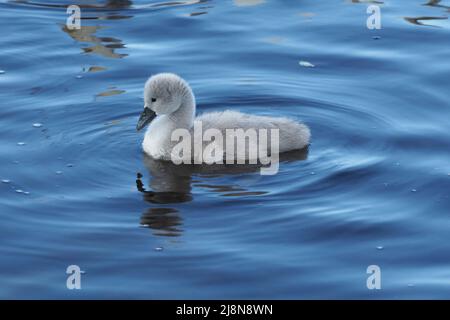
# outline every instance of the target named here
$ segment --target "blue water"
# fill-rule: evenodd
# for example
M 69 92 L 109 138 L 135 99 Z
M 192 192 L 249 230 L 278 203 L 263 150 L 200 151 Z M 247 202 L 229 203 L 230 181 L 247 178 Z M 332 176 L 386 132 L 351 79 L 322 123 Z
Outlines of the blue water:
M 449 99 L 450 65 L 449 1 L 425 5 L 426 0 L 388 1 L 381 5 L 382 30 L 367 29 L 367 1 L 299 1 L 251 0 L 155 2 L 150 0 L 124 1 L 0 0 L 0 114 L 0 227 L 0 298 L 148 298 L 152 299 L 219 298 L 364 298 L 450 298 L 450 106 Z M 250 170 L 207 173 L 170 166 L 145 157 L 140 146 L 144 134 L 134 129 L 143 105 L 142 90 L 148 75 L 166 71 L 177 73 L 189 81 L 196 95 L 199 112 L 228 109 L 257 114 L 288 116 L 306 122 L 314 135 L 309 150 L 281 162 L 279 174 L 267 177 Z M 66 5 L 81 4 L 83 29 L 70 32 L 66 27 Z M 81 290 L 66 289 L 66 267 L 77 264 L 82 269 Z M 381 270 L 381 290 L 369 290 L 366 285 L 368 265 L 378 265 Z M 299 61 L 309 61 L 314 67 L 300 66 Z

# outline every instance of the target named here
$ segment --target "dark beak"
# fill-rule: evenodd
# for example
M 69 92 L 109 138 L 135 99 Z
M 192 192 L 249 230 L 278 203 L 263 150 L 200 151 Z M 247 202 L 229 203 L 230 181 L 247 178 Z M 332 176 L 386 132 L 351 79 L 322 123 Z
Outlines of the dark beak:
M 145 107 L 143 112 L 142 112 L 140 116 L 136 127 L 137 131 L 138 131 L 144 128 L 145 127 L 157 116 L 156 113 L 149 108 Z

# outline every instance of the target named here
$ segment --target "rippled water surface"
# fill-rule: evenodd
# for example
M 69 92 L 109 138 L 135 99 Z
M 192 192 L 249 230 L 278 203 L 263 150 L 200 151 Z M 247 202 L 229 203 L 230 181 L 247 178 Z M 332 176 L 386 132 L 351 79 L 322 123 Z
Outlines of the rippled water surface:
M 366 29 L 368 1 L 306 1 L 245 0 L 156 2 L 150 0 L 128 1 L 0 0 L 0 180 L 0 298 L 450 298 L 450 122 L 449 1 L 386 1 L 381 5 L 382 30 Z M 134 129 L 143 104 L 141 88 L 149 75 L 165 71 L 178 73 L 190 82 L 196 95 L 199 113 L 227 108 L 257 114 L 288 116 L 308 123 L 314 136 L 308 151 L 291 154 L 280 165 L 279 174 L 265 177 L 250 169 L 209 172 L 157 162 L 144 156 L 140 145 L 144 135 Z M 66 267 L 74 263 L 83 270 L 81 291 L 66 289 Z M 82 30 L 70 30 L 65 26 L 68 4 L 78 4 L 82 11 Z M 382 290 L 368 290 L 366 284 L 368 265 L 379 265 L 382 273 Z

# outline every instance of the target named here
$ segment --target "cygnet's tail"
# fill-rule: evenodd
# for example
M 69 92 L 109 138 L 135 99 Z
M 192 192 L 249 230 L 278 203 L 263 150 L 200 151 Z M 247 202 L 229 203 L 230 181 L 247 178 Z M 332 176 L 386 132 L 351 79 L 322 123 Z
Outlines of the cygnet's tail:
M 280 136 L 279 152 L 284 152 L 294 150 L 302 149 L 309 145 L 311 136 L 310 130 L 305 124 L 297 122 L 291 119 L 284 118 L 280 120 L 279 128 L 280 130 L 279 134 Z

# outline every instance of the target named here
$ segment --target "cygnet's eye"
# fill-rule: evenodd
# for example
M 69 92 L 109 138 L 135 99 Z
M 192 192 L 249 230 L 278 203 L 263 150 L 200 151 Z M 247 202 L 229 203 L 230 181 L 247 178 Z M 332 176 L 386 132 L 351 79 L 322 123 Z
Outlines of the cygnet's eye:
M 157 99 L 155 98 L 151 98 L 152 103 L 153 102 L 156 102 Z

